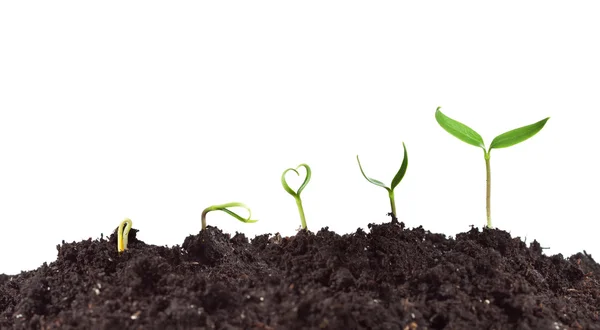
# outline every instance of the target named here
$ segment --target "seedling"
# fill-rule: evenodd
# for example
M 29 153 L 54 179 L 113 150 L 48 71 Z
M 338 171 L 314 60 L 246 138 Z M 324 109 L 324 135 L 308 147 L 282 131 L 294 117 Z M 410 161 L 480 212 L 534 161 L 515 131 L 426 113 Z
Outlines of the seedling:
M 210 206 L 203 210 L 201 217 L 202 226 L 202 230 L 206 230 L 206 216 L 208 212 L 220 210 L 230 215 L 240 221 L 246 223 L 254 223 L 259 220 L 251 220 L 251 211 L 249 207 L 242 203 L 236 202 L 232 202 L 230 203 Z M 244 218 L 239 215 L 228 209 L 228 208 L 232 207 L 242 207 L 248 211 L 248 217 Z
M 506 132 L 495 137 L 486 151 L 484 142 L 481 136 L 471 128 L 459 122 L 444 115 L 440 110 L 441 107 L 438 107 L 435 114 L 435 117 L 440 126 L 452 135 L 464 142 L 483 149 L 486 168 L 486 201 L 487 227 L 492 229 L 490 203 L 491 185 L 490 154 L 492 149 L 496 149 L 509 147 L 524 141 L 530 138 L 539 132 L 550 118 L 548 117 L 533 124 L 525 126 Z
M 300 216 L 302 229 L 306 229 L 307 228 L 305 216 L 301 199 L 300 194 L 310 180 L 311 176 L 311 170 L 308 165 L 303 163 L 296 168 L 289 168 L 284 171 L 281 177 L 281 182 L 284 188 L 289 194 L 293 196 L 296 202 Z M 294 191 L 290 188 L 285 179 L 285 176 L 288 171 L 293 171 L 299 176 L 299 172 L 297 171 L 300 167 L 304 167 L 306 170 L 306 177 L 304 181 L 297 191 Z
M 387 214 L 392 216 L 392 223 L 398 223 L 395 201 L 394 192 L 395 187 L 400 183 L 404 176 L 406 172 L 408 163 L 407 151 L 404 143 L 403 142 L 404 153 L 403 160 L 401 165 L 398 171 L 394 177 L 391 183 L 390 188 L 383 183 L 375 179 L 369 177 L 365 174 L 360 162 L 358 154 L 357 157 L 357 161 L 361 172 L 365 179 L 371 183 L 377 186 L 384 188 L 388 191 L 391 207 L 391 213 Z
M 122 252 L 127 249 L 128 241 L 128 234 L 130 230 L 132 227 L 132 222 L 129 218 L 125 218 L 120 224 L 117 231 L 117 248 L 118 252 Z M 125 229 L 122 228 L 125 226 Z

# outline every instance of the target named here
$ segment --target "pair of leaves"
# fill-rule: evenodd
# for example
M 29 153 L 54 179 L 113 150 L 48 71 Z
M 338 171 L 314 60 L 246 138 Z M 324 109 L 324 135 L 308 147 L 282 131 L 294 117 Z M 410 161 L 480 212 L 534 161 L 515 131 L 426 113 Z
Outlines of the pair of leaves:
M 291 195 L 295 197 L 299 197 L 299 196 L 302 191 L 306 186 L 310 180 L 311 178 L 311 170 L 309 166 L 307 164 L 303 163 L 304 164 L 300 164 L 297 168 L 289 168 L 284 171 L 281 177 L 281 182 L 285 190 Z M 306 171 L 306 176 L 303 182 L 297 191 L 293 191 L 289 185 L 287 183 L 285 176 L 287 172 L 291 171 L 295 172 L 299 177 L 300 175 L 298 171 L 297 171 L 300 167 L 304 167 Z
M 360 170 L 362 174 L 366 180 L 373 184 L 384 188 L 390 192 L 394 190 L 396 186 L 400 183 L 404 176 L 406 172 L 408 163 L 407 151 L 404 142 L 403 143 L 404 152 L 403 161 L 400 168 L 396 174 L 393 179 L 390 188 L 380 181 L 369 177 L 365 174 L 360 162 L 358 154 L 357 159 Z
M 466 143 L 479 147 L 485 150 L 485 145 L 481 136 L 475 131 L 469 127 L 443 114 L 438 106 L 435 115 L 435 117 L 439 125 L 452 135 Z M 501 134 L 494 138 L 487 152 L 494 148 L 504 148 L 509 147 L 524 141 L 530 138 L 539 132 L 550 118 L 548 117 L 533 124 L 521 127 Z

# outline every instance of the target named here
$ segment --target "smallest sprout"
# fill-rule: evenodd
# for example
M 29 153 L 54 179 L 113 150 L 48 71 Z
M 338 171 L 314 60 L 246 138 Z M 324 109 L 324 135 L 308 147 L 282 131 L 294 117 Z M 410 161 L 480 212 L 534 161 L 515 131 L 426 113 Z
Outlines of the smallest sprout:
M 251 211 L 249 207 L 242 203 L 236 202 L 232 202 L 230 203 L 222 204 L 218 205 L 214 205 L 206 208 L 202 213 L 201 217 L 202 225 L 203 232 L 206 228 L 206 216 L 208 212 L 220 210 L 230 215 L 240 221 L 246 223 L 254 223 L 259 220 L 251 220 Z M 228 209 L 226 209 L 232 207 L 242 207 L 248 211 L 248 217 L 244 218 Z
M 128 236 L 129 232 L 132 227 L 132 222 L 129 218 L 125 218 L 120 224 L 118 228 L 117 237 L 118 237 L 117 242 L 117 248 L 118 252 L 122 252 L 127 249 L 128 240 Z M 125 229 L 122 228 L 125 226 Z

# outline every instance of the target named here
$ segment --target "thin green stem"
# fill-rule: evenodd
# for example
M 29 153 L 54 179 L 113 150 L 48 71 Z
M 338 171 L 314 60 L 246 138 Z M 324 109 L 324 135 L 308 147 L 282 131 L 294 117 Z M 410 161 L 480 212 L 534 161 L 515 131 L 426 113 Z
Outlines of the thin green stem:
M 297 195 L 293 197 L 295 198 L 298 209 L 300 216 L 302 229 L 306 229 L 307 228 L 305 216 L 301 199 L 300 199 L 299 195 Z
M 392 224 L 393 223 L 397 223 L 398 221 L 396 215 L 396 210 L 395 199 L 393 190 L 390 189 L 388 190 L 391 207 Z
M 487 222 L 487 226 L 488 228 L 492 228 L 491 217 L 491 180 L 490 157 L 490 153 L 484 150 L 485 154 L 484 154 L 486 166 L 486 204 Z

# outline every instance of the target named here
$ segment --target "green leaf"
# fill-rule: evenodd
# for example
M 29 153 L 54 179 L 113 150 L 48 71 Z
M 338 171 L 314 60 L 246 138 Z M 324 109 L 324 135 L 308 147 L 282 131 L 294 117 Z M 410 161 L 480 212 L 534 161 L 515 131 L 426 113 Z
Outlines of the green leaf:
M 509 147 L 524 141 L 530 138 L 539 132 L 545 125 L 549 118 L 548 117 L 533 124 L 518 128 L 504 133 L 494 138 L 490 146 L 490 150 L 493 148 L 504 148 Z
M 362 174 L 365 178 L 368 181 L 373 184 L 384 188 L 389 190 L 389 189 L 385 184 L 380 181 L 369 177 L 365 174 L 360 162 L 359 157 L 357 154 L 357 159 L 360 170 Z
M 400 183 L 404 176 L 406 172 L 408 163 L 407 151 L 404 142 L 403 143 L 404 152 L 403 161 L 399 170 L 395 176 L 394 177 L 391 184 L 391 189 L 394 190 L 396 186 Z
M 439 125 L 449 133 L 462 141 L 475 146 L 485 149 L 484 142 L 482 138 L 479 134 L 469 127 L 443 114 L 440 110 L 441 107 L 438 107 L 435 114 L 435 117 Z

